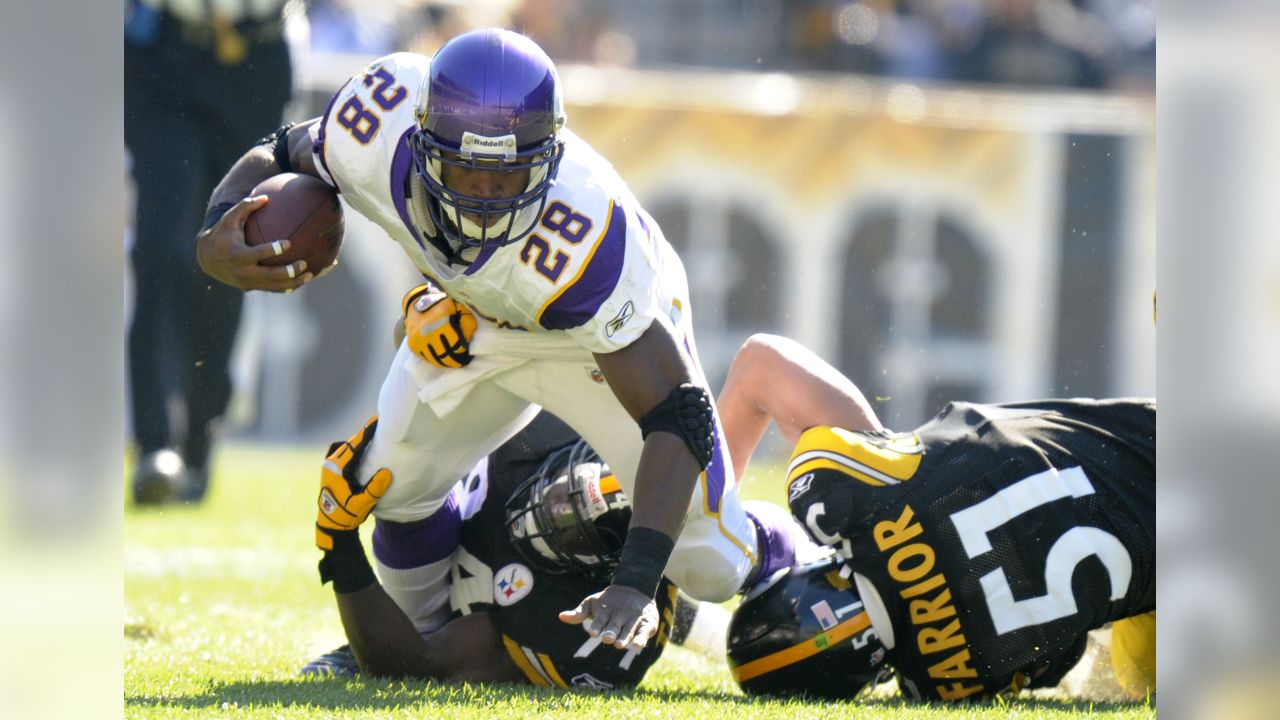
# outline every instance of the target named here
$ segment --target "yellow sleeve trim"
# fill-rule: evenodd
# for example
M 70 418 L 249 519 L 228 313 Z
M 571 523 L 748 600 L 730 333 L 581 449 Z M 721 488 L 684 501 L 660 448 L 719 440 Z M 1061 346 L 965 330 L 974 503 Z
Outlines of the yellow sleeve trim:
M 923 447 L 914 435 L 874 440 L 869 437 L 836 427 L 820 426 L 806 431 L 802 434 L 794 452 L 788 470 L 787 491 L 796 479 L 815 469 L 825 468 L 840 471 L 870 485 L 877 486 L 894 485 L 910 479 L 918 470 L 923 458 Z
M 512 659 L 532 683 L 540 687 L 551 687 L 549 679 L 536 669 L 529 660 L 520 646 L 504 634 L 502 638 L 504 645 Z
M 562 678 L 555 668 L 553 663 L 549 656 L 544 653 L 538 653 L 537 656 L 541 663 L 544 670 L 556 686 L 562 688 L 568 688 L 569 686 Z
M 791 480 L 820 469 L 828 469 L 852 475 L 866 484 L 882 488 L 886 483 L 870 475 L 862 473 L 836 461 L 822 458 L 814 458 L 797 465 L 789 472 L 787 489 L 789 490 Z

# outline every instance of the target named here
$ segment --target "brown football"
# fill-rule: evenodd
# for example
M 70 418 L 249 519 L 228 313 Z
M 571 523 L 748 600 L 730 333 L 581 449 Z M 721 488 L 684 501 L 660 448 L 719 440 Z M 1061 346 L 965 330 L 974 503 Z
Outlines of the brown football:
M 255 187 L 251 196 L 266 195 L 269 199 L 267 204 L 249 215 L 244 229 L 246 242 L 252 246 L 287 239 L 292 243 L 290 249 L 281 255 L 261 261 L 261 265 L 278 266 L 301 260 L 306 260 L 308 271 L 317 275 L 336 261 L 344 236 L 344 215 L 337 193 L 326 183 L 314 176 L 286 173 L 272 176 Z

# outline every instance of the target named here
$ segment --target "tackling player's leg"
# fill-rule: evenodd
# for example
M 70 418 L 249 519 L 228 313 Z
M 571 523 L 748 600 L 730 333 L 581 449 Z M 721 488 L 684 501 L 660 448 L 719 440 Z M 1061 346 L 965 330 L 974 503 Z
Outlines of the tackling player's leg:
M 478 380 L 460 405 L 443 416 L 437 415 L 429 404 L 419 401 L 418 382 L 407 368 L 407 362 L 425 366 L 402 344 L 384 381 L 378 401 L 379 425 L 357 474 L 364 483 L 377 468 L 388 468 L 395 480 L 373 513 L 378 523 L 374 533 L 374 554 L 379 577 L 387 593 L 420 629 L 436 621 L 436 615 L 447 603 L 447 581 L 450 557 L 458 541 L 459 518 L 456 502 L 450 505 L 451 489 L 483 458 L 523 426 L 538 410 L 488 381 Z M 451 372 L 456 380 L 471 369 L 427 369 L 427 377 Z
M 777 568 L 794 563 L 794 548 L 811 543 L 800 527 L 785 513 L 762 512 L 750 517 L 743 509 L 722 433 L 710 465 L 701 476 L 690 501 L 687 519 L 666 569 L 666 575 L 685 592 L 698 599 L 716 602 L 726 600 L 744 589 L 758 575 L 761 562 Z M 625 491 L 632 494 L 642 446 L 635 422 L 618 403 L 607 385 L 594 379 L 590 366 L 579 362 L 536 362 L 504 374 L 495 381 L 513 393 L 519 393 L 561 418 L 585 438 L 615 473 Z M 774 538 L 771 558 L 761 557 L 759 538 Z
M 1131 697 L 1140 699 L 1156 691 L 1156 613 L 1151 612 L 1117 621 L 1111 625 L 1111 658 L 1113 670 L 1120 685 Z

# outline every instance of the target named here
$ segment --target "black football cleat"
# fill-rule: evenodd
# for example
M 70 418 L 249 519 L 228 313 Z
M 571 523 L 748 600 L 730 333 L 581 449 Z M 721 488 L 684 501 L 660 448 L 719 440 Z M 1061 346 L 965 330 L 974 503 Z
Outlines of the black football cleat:
M 174 500 L 179 492 L 186 484 L 184 462 L 178 453 L 169 448 L 144 454 L 139 460 L 133 476 L 132 489 L 135 503 L 140 506 L 152 506 L 165 504 Z

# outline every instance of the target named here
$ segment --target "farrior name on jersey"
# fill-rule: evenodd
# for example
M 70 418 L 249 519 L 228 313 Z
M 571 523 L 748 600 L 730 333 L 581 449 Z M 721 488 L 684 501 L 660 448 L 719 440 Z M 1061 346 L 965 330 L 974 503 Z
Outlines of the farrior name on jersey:
M 940 572 L 934 572 L 936 553 L 931 545 L 919 538 L 924 532 L 910 505 L 905 505 L 897 519 L 887 518 L 876 523 L 873 528 L 873 538 L 879 550 L 888 555 L 886 564 L 889 577 L 902 586 L 898 594 L 908 602 L 908 613 L 913 627 L 916 645 L 922 656 L 937 655 L 939 661 L 929 666 L 929 676 L 939 682 L 935 687 L 938 696 L 947 700 L 957 700 L 985 691 L 985 685 L 965 682 L 979 675 L 971 663 L 971 655 L 945 576 Z

